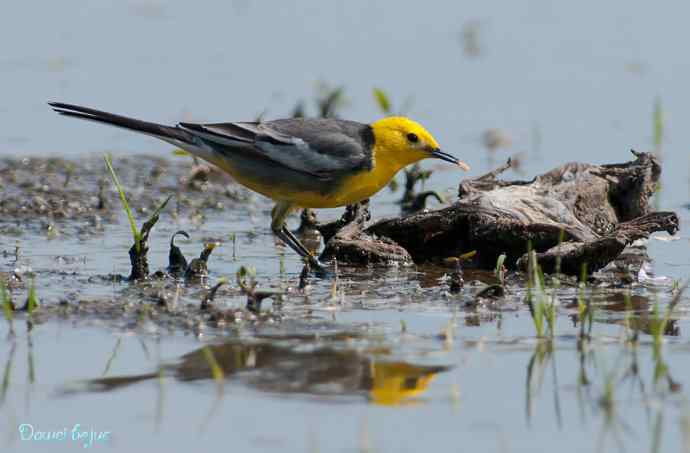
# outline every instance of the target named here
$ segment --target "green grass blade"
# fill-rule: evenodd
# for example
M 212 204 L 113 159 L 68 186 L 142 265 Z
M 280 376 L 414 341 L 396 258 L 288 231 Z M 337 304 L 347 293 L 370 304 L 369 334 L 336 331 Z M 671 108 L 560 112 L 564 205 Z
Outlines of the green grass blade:
M 228 235 L 229 238 L 232 242 L 233 247 L 232 248 L 233 252 L 232 257 L 233 261 L 236 261 L 237 257 L 236 251 L 237 249 L 237 237 L 236 233 L 233 232 Z
M 535 258 L 535 283 L 539 285 L 539 289 L 543 295 L 546 291 L 546 289 L 545 278 L 543 270 L 540 265 L 536 262 L 536 256 Z
M 546 304 L 545 305 L 545 311 L 546 315 L 545 315 L 547 323 L 549 330 L 549 334 L 551 337 L 555 337 L 556 314 L 556 304 L 553 300 Z
M 8 390 L 10 385 L 14 359 L 16 348 L 16 343 L 13 342 L 10 351 L 9 356 L 6 363 L 3 375 L 2 383 L 0 386 L 0 407 L 5 402 L 7 395 Z
M 676 293 L 668 305 L 665 314 L 663 318 L 663 325 L 662 334 L 665 329 L 666 325 L 668 325 L 671 319 L 671 317 L 675 308 L 680 301 L 682 296 L 686 290 L 690 281 L 687 281 L 677 289 Z
M 35 285 L 35 281 L 36 280 L 32 279 L 31 284 L 29 290 L 27 301 L 27 311 L 30 315 L 38 306 L 38 299 L 36 294 Z
M 0 281 L 0 303 L 2 303 L 2 307 L 5 319 L 9 322 L 12 323 L 14 313 L 10 297 L 6 287 L 2 281 Z
M 122 341 L 122 337 L 118 338 L 114 347 L 107 361 L 103 372 L 101 376 L 105 377 L 109 372 L 113 362 L 117 355 L 120 349 Z
M 543 326 L 544 322 L 544 306 L 540 296 L 540 300 L 536 303 L 534 312 L 534 321 L 537 337 L 543 337 L 544 330 Z
M 657 97 L 654 103 L 653 121 L 654 129 L 654 145 L 657 150 L 662 146 L 664 131 L 664 113 L 661 99 Z
M 210 368 L 213 379 L 219 384 L 223 383 L 224 377 L 224 373 L 222 369 L 216 359 L 210 347 L 206 346 L 202 349 L 204 357 L 205 358 Z
M 498 282 L 502 285 L 504 284 L 504 276 L 502 270 L 506 257 L 506 254 L 501 254 L 497 259 L 497 261 L 495 271 L 495 276 Z
M 152 219 L 159 216 L 162 211 L 166 206 L 170 200 L 173 196 L 174 195 L 169 195 L 156 209 L 151 217 L 151 219 Z
M 122 203 L 127 215 L 130 225 L 137 252 L 140 252 L 140 235 L 134 216 L 126 198 L 124 188 L 116 174 L 112 165 L 112 160 L 109 154 L 105 154 L 104 159 L 107 167 L 110 173 L 112 179 L 118 191 Z
M 391 112 L 391 105 L 390 101 L 388 97 L 384 91 L 378 88 L 374 88 L 374 96 L 377 103 L 382 112 L 386 115 L 389 115 Z

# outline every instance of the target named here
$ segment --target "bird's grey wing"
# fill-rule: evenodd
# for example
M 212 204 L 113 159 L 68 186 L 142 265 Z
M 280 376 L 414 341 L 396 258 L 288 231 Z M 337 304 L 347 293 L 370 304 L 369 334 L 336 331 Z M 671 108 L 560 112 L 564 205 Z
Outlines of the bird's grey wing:
M 224 153 L 232 153 L 234 148 L 250 149 L 256 154 L 294 170 L 327 179 L 339 173 L 359 169 L 371 165 L 371 144 L 369 126 L 358 123 L 331 119 L 286 119 L 259 123 L 242 122 L 234 123 L 200 124 L 180 123 L 180 127 L 196 135 L 209 144 L 221 145 L 216 151 Z

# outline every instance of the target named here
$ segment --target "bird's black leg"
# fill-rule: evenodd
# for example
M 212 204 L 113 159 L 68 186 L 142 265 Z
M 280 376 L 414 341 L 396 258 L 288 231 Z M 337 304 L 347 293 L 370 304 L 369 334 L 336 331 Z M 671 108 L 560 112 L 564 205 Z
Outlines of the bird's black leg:
M 322 273 L 327 273 L 326 266 L 319 261 L 299 240 L 287 227 L 285 224 L 282 228 L 283 232 L 295 246 L 301 250 L 298 253 L 309 261 L 309 265 L 316 271 Z
M 326 266 L 319 262 L 317 258 L 313 256 L 299 240 L 288 230 L 286 226 L 284 226 L 278 230 L 274 230 L 274 234 L 303 258 L 307 260 L 311 269 L 319 276 L 326 277 L 329 273 Z
M 273 211 L 271 228 L 275 235 L 303 258 L 307 260 L 310 266 L 317 276 L 324 277 L 329 275 L 327 268 L 315 257 L 312 254 L 289 230 L 285 224 L 285 218 L 286 218 L 291 206 L 281 203 L 277 203 Z
M 281 238 L 284 242 L 289 243 L 292 248 L 303 258 L 308 258 L 313 255 L 306 248 L 292 233 L 285 225 L 281 229 Z

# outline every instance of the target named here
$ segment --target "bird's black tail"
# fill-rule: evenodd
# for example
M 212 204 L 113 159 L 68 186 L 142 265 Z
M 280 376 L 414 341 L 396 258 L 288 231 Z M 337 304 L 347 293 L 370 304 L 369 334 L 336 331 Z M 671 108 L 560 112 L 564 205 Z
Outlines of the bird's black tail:
M 140 120 L 80 106 L 56 102 L 50 102 L 49 105 L 58 113 L 65 116 L 88 120 L 123 128 L 153 136 L 178 146 L 185 144 L 194 144 L 193 139 L 191 134 L 179 128 Z

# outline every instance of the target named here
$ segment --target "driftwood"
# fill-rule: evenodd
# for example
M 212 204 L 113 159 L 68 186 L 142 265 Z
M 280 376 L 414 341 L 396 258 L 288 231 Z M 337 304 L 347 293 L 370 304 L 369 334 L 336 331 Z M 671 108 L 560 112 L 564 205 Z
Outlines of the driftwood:
M 327 245 L 319 258 L 323 261 L 330 261 L 336 259 L 340 262 L 359 265 L 368 264 L 385 264 L 395 262 L 412 263 L 412 258 L 407 250 L 386 237 L 379 238 L 362 230 L 364 225 L 370 218 L 368 201 L 352 206 L 348 206 L 345 213 L 341 219 L 331 223 L 317 226 Z
M 364 229 L 369 214 L 366 206 L 350 207 L 341 220 L 316 226 L 327 241 L 321 260 L 337 258 L 340 263 L 353 264 L 441 261 L 445 258 L 461 255 L 474 250 L 473 264 L 482 268 L 494 268 L 498 255 L 505 253 L 507 257 L 505 264 L 510 268 L 526 268 L 528 242 L 533 247 L 544 270 L 551 273 L 559 260 L 562 272 L 577 276 L 585 263 L 589 272 L 598 270 L 617 258 L 626 246 L 657 231 L 666 231 L 673 235 L 678 229 L 678 218 L 674 212 L 651 212 L 649 201 L 656 189 L 661 170 L 658 160 L 652 154 L 632 152 L 637 159 L 623 164 L 599 165 L 568 163 L 528 181 L 501 181 L 497 176 L 510 167 L 510 163 L 481 177 L 460 182 L 458 201 L 446 208 L 380 221 Z

